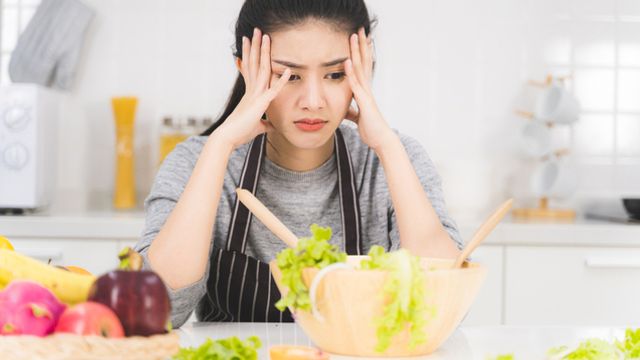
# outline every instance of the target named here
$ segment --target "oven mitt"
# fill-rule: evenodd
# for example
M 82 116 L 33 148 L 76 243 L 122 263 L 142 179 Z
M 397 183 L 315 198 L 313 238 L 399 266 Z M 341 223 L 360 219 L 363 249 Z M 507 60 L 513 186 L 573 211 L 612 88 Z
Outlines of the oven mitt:
M 67 90 L 71 88 L 81 51 L 84 36 L 89 24 L 94 16 L 94 11 L 78 0 L 43 0 L 25 29 L 19 38 L 9 63 L 9 74 L 12 81 L 32 83 Z

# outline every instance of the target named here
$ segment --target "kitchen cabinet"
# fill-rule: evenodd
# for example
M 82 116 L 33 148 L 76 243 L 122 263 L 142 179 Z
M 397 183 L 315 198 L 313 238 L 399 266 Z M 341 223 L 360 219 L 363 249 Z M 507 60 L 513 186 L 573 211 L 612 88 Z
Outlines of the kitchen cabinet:
M 474 325 L 498 325 L 502 324 L 503 271 L 504 264 L 503 260 L 504 246 L 486 245 L 481 245 L 472 254 L 472 261 L 480 263 L 487 268 L 487 277 L 474 303 L 462 324 L 467 326 Z
M 505 257 L 505 324 L 510 325 L 578 325 L 601 326 L 616 324 L 622 326 L 637 326 L 640 322 L 640 289 L 637 285 L 640 280 L 640 248 L 622 247 L 559 247 L 511 246 L 506 248 Z

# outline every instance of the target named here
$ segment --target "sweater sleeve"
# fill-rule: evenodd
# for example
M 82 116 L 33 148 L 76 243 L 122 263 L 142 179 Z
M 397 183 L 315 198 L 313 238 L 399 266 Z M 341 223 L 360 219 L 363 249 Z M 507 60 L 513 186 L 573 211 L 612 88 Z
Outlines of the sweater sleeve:
M 143 269 L 153 270 L 149 262 L 148 255 L 149 248 L 177 203 L 190 177 L 203 145 L 195 138 L 190 139 L 178 145 L 165 159 L 156 176 L 150 192 L 145 201 L 145 226 L 141 237 L 134 249 L 141 254 L 143 259 Z M 168 292 L 171 302 L 171 319 L 173 328 L 177 328 L 185 323 L 201 298 L 203 297 L 206 291 L 206 279 L 208 272 L 207 270 L 201 279 L 183 288 L 173 289 L 167 285 Z M 184 241 L 187 239 L 175 239 L 175 241 Z
M 430 201 L 444 228 L 460 250 L 463 246 L 463 240 L 462 240 L 455 222 L 449 215 L 447 210 L 442 187 L 441 179 L 434 165 L 423 146 L 416 140 L 408 136 L 399 134 L 401 141 L 404 146 L 409 158 L 418 177 Z M 390 250 L 398 250 L 400 247 L 399 232 L 396 215 L 390 200 L 389 201 L 388 219 L 389 229 L 389 240 L 391 244 Z

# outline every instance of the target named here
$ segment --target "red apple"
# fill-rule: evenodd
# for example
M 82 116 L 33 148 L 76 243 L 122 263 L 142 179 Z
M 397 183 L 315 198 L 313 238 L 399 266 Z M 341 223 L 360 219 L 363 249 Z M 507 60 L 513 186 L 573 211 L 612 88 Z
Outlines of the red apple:
M 96 335 L 105 337 L 118 338 L 124 337 L 124 331 L 121 322 L 113 311 L 108 307 L 102 304 L 94 302 L 85 302 L 66 309 L 61 316 L 54 331 L 57 333 L 71 333 L 81 335 Z
M 119 254 L 122 270 L 112 271 L 97 278 L 90 290 L 88 300 L 106 305 L 116 313 L 124 328 L 126 336 L 149 336 L 168 332 L 170 327 L 170 321 L 171 305 L 166 286 L 160 277 L 152 271 L 141 271 L 142 261 L 142 256 L 130 248 L 126 248 Z

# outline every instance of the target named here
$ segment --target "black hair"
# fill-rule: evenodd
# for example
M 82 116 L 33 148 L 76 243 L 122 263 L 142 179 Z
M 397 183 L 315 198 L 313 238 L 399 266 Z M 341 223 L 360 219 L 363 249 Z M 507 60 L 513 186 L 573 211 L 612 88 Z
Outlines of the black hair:
M 302 23 L 311 19 L 323 21 L 348 34 L 355 33 L 363 26 L 367 36 L 375 23 L 375 19 L 370 19 L 364 0 L 245 0 L 238 17 L 235 28 L 235 47 L 234 56 L 242 59 L 242 41 L 243 35 L 251 40 L 254 28 L 259 28 L 263 33 L 267 34 L 282 30 Z M 245 91 L 245 84 L 242 76 L 239 72 L 224 110 L 215 123 L 201 134 L 207 136 L 217 129 L 235 109 L 244 95 Z

